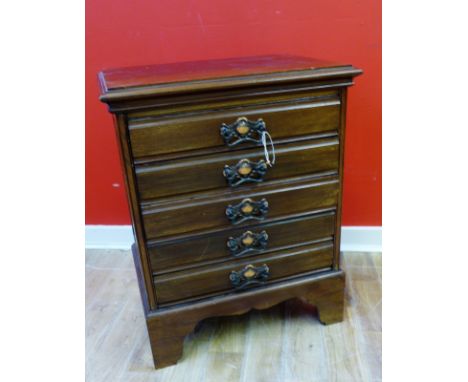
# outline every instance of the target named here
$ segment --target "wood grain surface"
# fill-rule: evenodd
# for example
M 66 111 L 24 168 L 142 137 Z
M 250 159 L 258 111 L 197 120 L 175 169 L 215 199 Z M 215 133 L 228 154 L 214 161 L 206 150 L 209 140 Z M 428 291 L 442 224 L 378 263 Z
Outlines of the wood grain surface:
M 282 139 L 338 130 L 340 123 L 340 101 L 337 97 L 326 101 L 316 102 L 293 99 L 288 102 L 277 103 L 260 106 L 221 110 L 210 110 L 194 115 L 190 113 L 178 113 L 169 117 L 145 118 L 129 121 L 130 137 L 134 158 L 220 146 L 225 146 L 225 142 L 220 134 L 220 128 L 223 123 L 230 124 L 240 117 L 245 117 L 252 121 L 263 119 L 267 130 L 278 141 Z M 235 149 L 255 146 L 251 143 L 244 143 L 235 147 Z
M 303 57 L 277 55 L 267 56 L 247 57 L 153 65 L 130 68 L 113 69 L 102 71 L 99 75 L 102 94 L 100 100 L 107 102 L 118 101 L 169 94 L 188 93 L 198 91 L 214 90 L 219 88 L 228 89 L 261 84 L 281 83 L 340 78 L 347 78 L 361 74 L 362 71 L 351 66 Z
M 326 325 L 343 320 L 344 274 L 338 267 L 345 121 L 346 88 L 361 71 L 349 65 L 342 65 L 289 56 L 265 56 L 109 70 L 100 73 L 102 99 L 115 116 L 135 234 L 134 256 L 155 364 L 158 369 L 175 364 L 183 354 L 185 337 L 202 321 L 211 317 L 243 314 L 252 309 L 267 309 L 285 301 L 299 298 L 317 307 L 319 320 Z M 311 235 L 288 234 L 289 242 L 276 242 L 277 250 L 250 257 L 219 260 L 225 254 L 224 241 L 229 239 L 229 248 L 238 247 L 240 239 L 222 238 L 215 243 L 214 262 L 181 261 L 166 255 L 166 265 L 171 271 L 153 264 L 159 252 L 152 249 L 165 241 L 180 243 L 194 235 L 208 237 L 208 245 L 218 232 L 247 227 L 253 218 L 266 224 L 323 213 L 334 213 L 334 218 Z M 276 164 L 268 168 L 269 158 L 262 150 L 259 132 L 264 133 L 266 123 L 275 142 Z M 194 254 L 203 249 L 204 241 L 180 254 Z M 262 233 L 261 249 L 265 248 L 266 233 Z M 127 336 L 131 336 L 132 325 L 127 325 Z M 246 285 L 253 289 L 238 291 Z
M 270 251 L 288 247 L 309 244 L 313 241 L 318 240 L 329 239 L 334 234 L 335 216 L 334 211 L 325 213 L 309 215 L 302 217 L 286 220 L 279 220 L 268 223 L 255 221 L 245 227 L 226 230 L 218 230 L 178 239 L 159 240 L 147 248 L 153 272 L 159 274 L 176 270 L 181 267 L 187 268 L 197 266 L 201 263 L 210 263 L 229 260 L 234 258 L 228 249 L 227 242 L 229 237 L 237 238 L 247 231 L 257 234 L 263 231 L 268 235 L 266 248 L 259 250 L 254 250 L 236 258 L 246 258 Z
M 280 55 L 272 56 L 242 57 L 231 58 L 212 60 L 204 60 L 165 64 L 150 65 L 137 67 L 130 67 L 119 69 L 111 69 L 103 72 L 103 76 L 106 81 L 106 87 L 109 91 L 112 90 L 125 88 L 178 82 L 193 81 L 207 79 L 272 73 L 295 70 L 313 70 L 318 68 L 344 66 L 345 65 L 310 58 Z
M 281 251 L 258 255 L 251 258 L 236 259 L 217 265 L 209 265 L 153 277 L 159 304 L 196 297 L 200 298 L 208 294 L 218 294 L 223 291 L 231 293 L 236 291 L 229 278 L 231 271 L 239 271 L 249 264 L 258 267 L 266 264 L 270 271 L 266 286 L 272 281 L 290 276 L 303 274 L 318 269 L 331 268 L 333 257 L 333 242 L 330 240 L 325 242 Z
M 282 186 L 277 184 L 271 185 L 256 185 L 252 187 L 244 187 L 218 193 L 209 193 L 202 195 L 194 196 L 190 199 L 183 198 L 166 202 L 162 202 L 143 204 L 142 210 L 147 239 L 166 237 L 164 236 L 183 234 L 210 229 L 232 228 L 233 224 L 226 217 L 226 208 L 230 205 L 237 205 L 247 198 L 257 202 L 264 198 L 268 201 L 269 209 L 265 221 L 274 218 L 286 217 L 292 215 L 313 212 L 317 210 L 336 207 L 339 183 L 335 177 L 322 178 L 307 182 L 293 182 L 289 179 L 289 184 Z M 249 220 L 235 226 L 242 227 L 249 225 L 253 221 Z
M 262 148 L 257 148 L 236 151 L 222 155 L 205 155 L 190 160 L 184 159 L 173 160 L 166 163 L 141 166 L 136 166 L 135 172 L 141 200 L 145 200 L 174 195 L 187 194 L 206 190 L 230 188 L 223 173 L 224 165 L 235 166 L 244 158 L 256 163 L 265 158 Z M 329 171 L 339 171 L 339 142 L 337 138 L 330 139 L 312 140 L 304 143 L 279 145 L 275 146 L 276 162 L 273 167 L 268 167 L 266 174 L 263 178 L 263 182 L 292 177 Z
M 271 382 L 329 382 L 376 382 L 381 381 L 381 253 L 343 253 L 341 266 L 346 272 L 345 315 L 344 322 L 327 326 L 321 325 L 317 319 L 315 308 L 295 299 L 263 311 L 252 311 L 240 316 L 212 318 L 204 320 L 185 340 L 183 357 L 178 364 L 155 371 L 132 258 L 130 251 L 88 250 L 86 254 L 86 380 L 92 382 L 116 381 L 135 382 L 145 381 L 196 382 L 214 381 Z

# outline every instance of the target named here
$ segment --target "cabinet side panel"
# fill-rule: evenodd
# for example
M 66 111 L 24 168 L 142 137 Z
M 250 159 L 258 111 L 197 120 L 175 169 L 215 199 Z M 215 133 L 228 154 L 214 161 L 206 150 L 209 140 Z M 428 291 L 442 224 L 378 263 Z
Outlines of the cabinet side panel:
M 347 97 L 347 88 L 345 87 L 341 89 L 341 113 L 340 120 L 339 139 L 340 143 L 339 174 L 339 189 L 338 202 L 336 214 L 335 241 L 335 252 L 333 268 L 337 270 L 340 268 L 340 249 L 341 231 L 342 211 L 343 189 L 344 156 L 345 144 L 346 117 Z
M 133 159 L 129 141 L 126 115 L 118 113 L 115 117 L 115 124 L 121 160 L 122 167 L 124 171 L 124 175 L 128 200 L 131 214 L 133 231 L 138 252 L 140 258 L 141 272 L 137 272 L 138 278 L 143 273 L 149 308 L 152 310 L 156 308 L 156 301 L 148 257 L 146 251 L 145 240 L 140 209 L 138 201 L 138 195 L 135 177 L 133 170 Z

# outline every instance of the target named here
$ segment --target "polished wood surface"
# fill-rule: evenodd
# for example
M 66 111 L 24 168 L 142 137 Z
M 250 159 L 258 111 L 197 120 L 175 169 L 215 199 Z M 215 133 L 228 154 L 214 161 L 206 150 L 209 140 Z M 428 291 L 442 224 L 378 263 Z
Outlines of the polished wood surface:
M 105 71 L 100 76 L 103 100 L 115 116 L 135 234 L 134 259 L 156 368 L 174 364 L 182 354 L 184 338 L 203 319 L 212 316 L 241 314 L 253 308 L 264 309 L 290 298 L 301 298 L 317 306 L 322 323 L 333 323 L 342 320 L 344 275 L 339 266 L 339 243 L 345 116 L 346 88 L 361 71 L 349 65 L 322 64 L 310 59 L 271 56 Z M 237 239 L 227 231 L 242 230 L 262 222 L 269 227 L 292 220 L 326 215 L 330 218 L 325 225 L 310 225 L 310 233 L 301 225 L 298 232 L 292 231 L 282 241 L 275 237 L 269 252 L 267 232 L 236 231 Z M 260 250 L 255 254 L 236 257 L 235 252 L 255 243 Z M 273 158 L 273 139 L 277 160 L 272 167 L 262 144 L 269 138 L 271 133 L 269 152 Z
M 309 244 L 315 240 L 326 238 L 330 239 L 334 233 L 335 221 L 335 213 L 332 211 L 320 214 L 314 214 L 286 220 L 280 220 L 267 223 L 259 222 L 235 229 L 220 230 L 186 237 L 179 239 L 170 239 L 154 241 L 148 248 L 153 273 L 160 274 L 176 270 L 182 267 L 186 268 L 197 266 L 201 263 L 211 263 L 233 259 L 234 255 L 230 253 L 227 243 L 230 237 L 237 238 L 248 232 L 255 234 L 265 232 L 268 237 L 266 247 L 260 250 L 254 250 L 236 258 L 245 258 L 283 248 Z
M 294 215 L 334 208 L 338 200 L 338 181 L 334 175 L 305 182 L 300 181 L 296 183 L 289 180 L 288 184 L 277 183 L 229 190 L 220 194 L 216 192 L 199 195 L 194 195 L 189 199 L 171 199 L 163 202 L 143 204 L 142 210 L 147 239 L 157 238 L 217 228 L 230 228 L 234 225 L 226 217 L 226 208 L 230 205 L 236 205 L 248 198 L 258 202 L 263 198 L 267 200 L 269 207 L 265 220 L 267 222 L 274 218 L 286 218 Z M 251 219 L 235 226 L 244 227 L 251 223 Z
M 236 109 L 227 109 L 223 111 L 207 111 L 194 116 L 192 112 L 166 115 L 155 118 L 142 118 L 129 120 L 130 137 L 135 158 L 214 147 L 226 147 L 225 143 L 220 133 L 220 128 L 223 123 L 234 123 L 241 113 Z M 299 102 L 294 98 L 288 102 L 274 103 L 253 107 L 243 107 L 241 116 L 253 120 L 262 119 L 265 123 L 267 131 L 275 138 L 275 142 L 281 143 L 282 139 L 305 136 L 318 133 L 338 131 L 340 124 L 340 102 L 338 96 L 337 98 L 318 101 L 308 100 Z M 253 143 L 243 143 L 234 148 L 252 147 Z
M 128 108 L 128 120 L 130 126 L 134 121 L 137 125 L 146 119 L 150 120 L 155 117 L 164 118 L 177 117 L 178 114 L 185 115 L 198 113 L 205 114 L 209 112 L 220 111 L 228 112 L 240 108 L 248 110 L 261 108 L 277 104 L 284 106 L 287 104 L 292 105 L 298 100 L 306 102 L 332 102 L 340 99 L 340 92 L 339 87 L 343 85 L 345 80 L 341 79 L 339 83 L 331 83 L 327 85 L 314 83 L 308 83 L 261 86 L 254 86 L 246 88 L 234 89 L 227 91 L 219 90 L 201 93 L 171 96 L 164 96 L 140 99 L 138 108 L 136 101 L 121 103 L 113 108 Z
M 235 289 L 230 281 L 229 276 L 232 271 L 238 271 L 248 265 L 258 267 L 264 264 L 269 268 L 270 274 L 264 285 L 269 285 L 271 281 L 276 281 L 292 275 L 302 275 L 318 269 L 331 269 L 333 254 L 333 241 L 329 241 L 302 247 L 264 254 L 259 254 L 251 258 L 236 259 L 216 265 L 201 266 L 194 269 L 190 269 L 159 276 L 154 276 L 155 287 L 158 292 L 158 300 L 159 304 L 192 298 L 203 298 L 207 295 L 212 295 L 227 291 L 233 292 Z
M 200 90 L 217 87 L 217 79 L 224 78 L 231 78 L 230 82 L 223 84 L 224 88 L 233 85 L 238 86 L 253 82 L 251 78 L 256 77 L 258 83 L 262 77 L 274 74 L 276 83 L 283 76 L 288 80 L 295 80 L 307 78 L 315 78 L 356 75 L 361 72 L 351 66 L 309 58 L 283 55 L 271 55 L 273 56 L 241 57 L 225 59 L 197 61 L 123 68 L 105 70 L 100 74 L 103 94 L 102 99 L 107 101 L 133 95 L 138 90 L 138 96 L 164 94 L 164 90 L 169 91 L 182 90 L 180 91 Z M 134 93 L 124 93 L 128 89 L 132 89 Z
M 342 257 L 342 267 L 346 273 L 346 285 L 344 319 L 341 323 L 328 326 L 321 325 L 317 319 L 315 308 L 297 300 L 291 300 L 266 310 L 254 311 L 238 316 L 209 318 L 202 321 L 186 339 L 181 361 L 176 365 L 155 371 L 138 290 L 136 277 L 130 251 L 102 250 L 88 250 L 86 254 L 86 380 L 91 382 L 195 381 L 258 382 L 262 381 L 307 382 L 343 381 L 350 382 L 381 382 L 381 253 L 344 253 Z
M 264 159 L 263 149 L 258 147 L 247 150 L 232 151 L 232 153 L 220 155 L 208 155 L 195 158 L 191 160 L 184 159 L 136 167 L 136 176 L 142 200 L 158 198 L 172 195 L 185 194 L 221 188 L 225 189 L 228 185 L 223 172 L 224 166 L 235 166 L 242 160 L 246 159 L 256 163 Z M 339 163 L 339 141 L 335 138 L 329 138 L 292 144 L 279 145 L 275 146 L 276 160 L 275 166 L 266 168 L 266 172 L 262 182 L 328 171 L 338 171 Z
M 137 67 L 129 67 L 121 69 L 111 69 L 103 72 L 106 82 L 108 90 L 132 87 L 144 86 L 169 83 L 174 82 L 180 82 L 227 77 L 242 76 L 297 70 L 312 70 L 325 67 L 335 67 L 344 65 L 303 57 L 280 55 L 276 56 L 238 57 L 227 59 L 205 60 L 175 63 L 143 66 Z
M 253 309 L 260 310 L 269 308 L 289 299 L 302 298 L 306 303 L 313 304 L 317 307 L 319 320 L 326 325 L 339 322 L 343 319 L 344 273 L 340 271 L 320 275 L 314 279 L 308 278 L 297 278 L 286 283 L 280 283 L 268 288 L 257 288 L 246 291 L 243 295 L 239 294 L 231 295 L 215 303 L 209 300 L 205 300 L 199 304 L 192 304 L 188 308 L 159 310 L 147 318 L 150 340 L 156 368 L 166 367 L 178 361 L 183 353 L 183 345 L 185 336 L 193 330 L 200 320 L 209 317 L 243 314 Z M 184 318 L 179 317 L 183 312 Z M 266 269 L 265 265 L 259 268 Z M 170 332 L 166 329 L 171 326 Z

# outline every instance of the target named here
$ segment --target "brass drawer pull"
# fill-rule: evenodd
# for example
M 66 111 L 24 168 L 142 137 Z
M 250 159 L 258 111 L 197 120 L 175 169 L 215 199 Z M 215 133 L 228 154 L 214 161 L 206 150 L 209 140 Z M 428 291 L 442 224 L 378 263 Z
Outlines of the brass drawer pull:
M 262 182 L 267 170 L 267 165 L 265 161 L 261 160 L 258 162 L 252 162 L 247 159 L 242 159 L 234 166 L 225 165 L 223 172 L 223 174 L 227 181 L 230 186 L 236 187 L 244 183 L 251 182 Z
M 265 230 L 259 233 L 254 233 L 250 231 L 246 231 L 240 236 L 236 238 L 230 236 L 227 242 L 227 246 L 232 256 L 238 257 L 254 251 L 259 251 L 265 249 L 267 245 L 268 241 L 268 235 Z
M 265 123 L 261 118 L 256 121 L 251 121 L 244 117 L 239 117 L 235 122 L 231 124 L 227 124 L 223 123 L 220 128 L 220 133 L 224 140 L 227 146 L 232 147 L 244 142 L 251 142 L 257 144 L 262 144 L 262 134 L 266 129 Z
M 256 202 L 249 198 L 242 200 L 238 205 L 228 205 L 225 212 L 229 220 L 234 224 L 238 224 L 243 222 L 247 220 L 264 220 L 269 210 L 269 206 L 267 200 L 264 198 L 257 202 Z
M 232 271 L 229 276 L 230 281 L 234 288 L 238 289 L 242 289 L 252 285 L 258 284 L 262 284 L 266 282 L 269 276 L 269 269 L 267 265 L 263 264 L 262 266 L 256 267 L 250 264 L 239 271 Z

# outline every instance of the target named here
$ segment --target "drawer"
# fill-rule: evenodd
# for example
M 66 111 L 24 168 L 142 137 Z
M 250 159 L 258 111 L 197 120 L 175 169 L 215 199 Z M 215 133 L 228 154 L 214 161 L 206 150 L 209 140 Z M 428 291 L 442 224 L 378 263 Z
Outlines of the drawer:
M 177 239 L 162 240 L 147 247 L 152 268 L 154 273 L 161 273 L 165 270 L 178 268 L 189 267 L 201 262 L 208 262 L 245 257 L 289 247 L 308 244 L 313 241 L 330 237 L 334 234 L 335 218 L 335 213 L 332 211 L 327 213 L 310 215 L 293 219 L 276 221 L 252 225 L 236 229 L 225 230 Z
M 312 271 L 331 267 L 333 260 L 333 242 L 329 241 L 315 245 L 303 247 L 262 255 L 249 259 L 231 261 L 215 266 L 207 266 L 154 277 L 154 282 L 158 303 L 162 304 L 207 295 L 216 294 L 228 291 L 232 292 L 239 291 L 269 283 L 269 282 L 292 276 L 304 274 Z
M 339 138 L 331 138 L 309 141 L 305 143 L 281 145 L 276 147 L 276 164 L 272 167 L 267 167 L 264 161 L 263 150 L 258 147 L 248 150 L 242 150 L 222 155 L 210 155 L 198 157 L 192 160 L 173 160 L 154 165 L 136 166 L 136 175 L 140 197 L 145 200 L 166 196 L 191 193 L 220 188 L 235 187 L 266 182 L 273 180 L 329 171 L 338 171 L 339 163 Z
M 129 120 L 129 132 L 133 155 L 136 158 L 221 146 L 228 147 L 220 133 L 220 129 L 223 124 L 238 137 L 232 140 L 240 142 L 235 147 L 248 147 L 257 144 L 250 139 L 259 140 L 259 128 L 265 128 L 275 140 L 304 136 L 313 134 L 338 130 L 340 121 L 340 102 L 338 98 L 329 100 L 292 102 L 221 111 L 213 111 L 174 117 Z M 235 121 L 243 117 L 252 122 L 262 119 L 265 124 L 252 124 L 243 130 L 236 130 Z M 239 135 L 238 131 L 244 133 Z
M 142 212 L 145 232 L 147 239 L 151 239 L 183 234 L 196 231 L 237 227 L 242 227 L 263 220 L 267 222 L 271 219 L 309 212 L 317 210 L 335 207 L 338 203 L 339 181 L 337 177 L 327 177 L 327 178 L 311 180 L 304 182 L 287 181 L 287 184 L 275 183 L 267 186 L 257 187 L 246 190 L 239 190 L 229 193 L 224 192 L 210 193 L 191 200 L 173 201 L 157 204 L 146 204 L 142 206 Z M 237 211 L 241 216 L 236 215 Z M 265 210 L 265 201 L 267 205 Z

